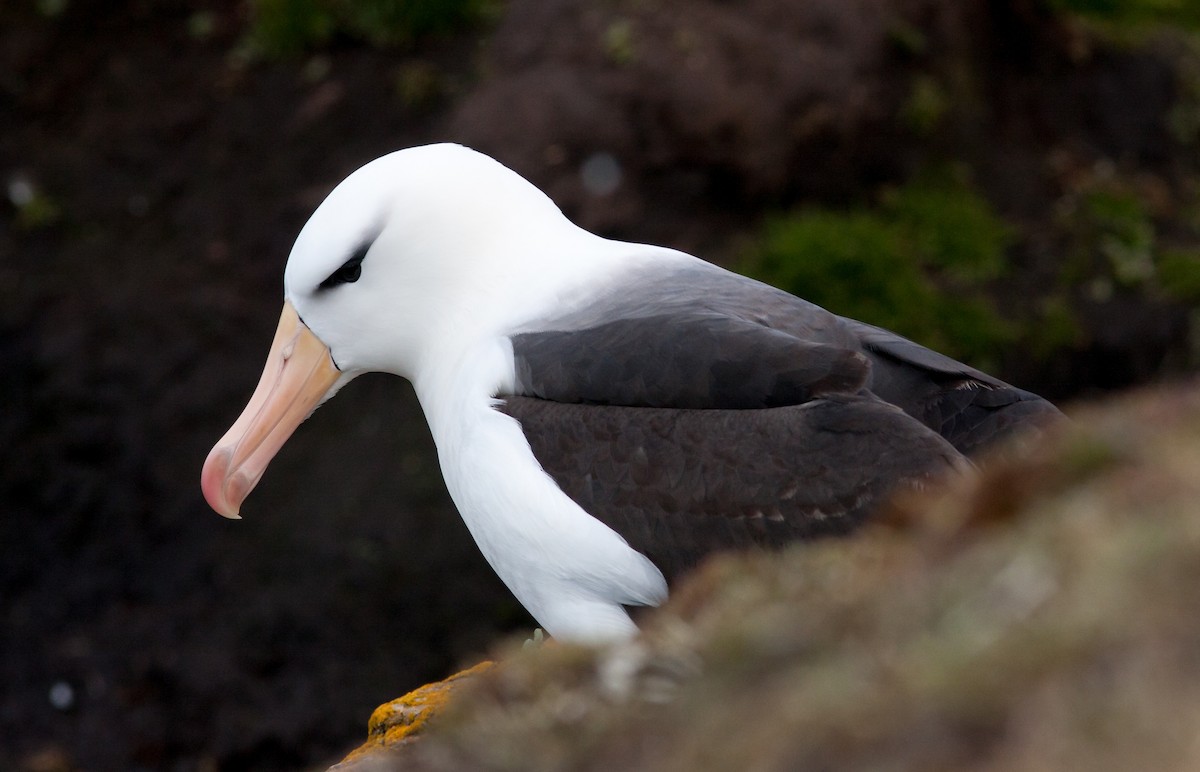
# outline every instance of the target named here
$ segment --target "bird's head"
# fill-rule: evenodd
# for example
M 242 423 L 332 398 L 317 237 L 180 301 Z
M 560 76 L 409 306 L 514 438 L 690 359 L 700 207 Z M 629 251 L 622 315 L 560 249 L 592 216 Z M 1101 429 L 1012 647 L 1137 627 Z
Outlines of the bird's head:
M 201 484 L 208 503 L 221 515 L 237 518 L 240 506 L 291 433 L 316 407 L 360 373 L 383 370 L 416 380 L 428 362 L 512 321 L 505 316 L 526 305 L 513 294 L 530 293 L 531 298 L 553 281 L 550 263 L 562 252 L 545 246 L 576 230 L 541 191 L 493 159 L 461 146 L 441 144 L 396 151 L 365 165 L 339 184 L 318 208 L 298 236 L 286 265 L 284 310 L 259 384 L 243 414 L 207 456 Z

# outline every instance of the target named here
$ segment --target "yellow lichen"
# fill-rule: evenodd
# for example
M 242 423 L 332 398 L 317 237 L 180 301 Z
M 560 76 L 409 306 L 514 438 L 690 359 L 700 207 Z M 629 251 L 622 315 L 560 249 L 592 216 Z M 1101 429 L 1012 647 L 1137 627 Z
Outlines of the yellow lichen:
M 363 744 L 347 755 L 343 762 L 349 762 L 377 753 L 387 753 L 410 741 L 422 732 L 429 720 L 443 710 L 453 693 L 469 678 L 491 669 L 495 664 L 490 661 L 485 661 L 437 682 L 427 684 L 375 709 L 368 722 L 368 738 Z

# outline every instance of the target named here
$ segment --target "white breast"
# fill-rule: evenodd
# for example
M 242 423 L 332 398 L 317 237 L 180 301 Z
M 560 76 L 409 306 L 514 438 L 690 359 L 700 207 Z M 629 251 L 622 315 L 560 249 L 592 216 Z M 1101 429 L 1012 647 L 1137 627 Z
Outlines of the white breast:
M 645 556 L 631 548 L 620 535 L 584 511 L 541 469 L 516 421 L 494 410 L 492 396 L 500 382 L 512 382 L 512 354 L 505 338 L 483 345 L 444 373 L 425 373 L 414 382 L 438 450 L 440 465 L 450 494 L 485 558 L 517 598 L 550 634 L 560 639 L 594 641 L 627 637 L 636 631 L 623 605 L 659 605 L 668 593 L 663 575 Z

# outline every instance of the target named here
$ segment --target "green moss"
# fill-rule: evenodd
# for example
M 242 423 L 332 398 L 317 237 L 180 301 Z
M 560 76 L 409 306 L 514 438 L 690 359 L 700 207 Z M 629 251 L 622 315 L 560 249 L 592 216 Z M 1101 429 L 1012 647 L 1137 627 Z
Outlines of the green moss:
M 1060 278 L 1064 285 L 1087 287 L 1091 299 L 1102 302 L 1120 293 L 1138 293 L 1175 302 L 1200 303 L 1200 237 L 1194 224 L 1176 221 L 1168 236 L 1160 235 L 1145 194 L 1132 182 L 1108 171 L 1083 182 L 1066 200 L 1060 224 L 1069 242 L 1068 257 Z
M 1104 22 L 1127 26 L 1151 24 L 1167 24 L 1200 29 L 1200 5 L 1193 0 L 1052 0 L 1052 6 L 1058 10 L 1071 12 Z
M 1200 304 L 1200 248 L 1191 250 L 1175 250 L 1165 251 L 1159 259 L 1158 264 L 1160 280 L 1164 290 L 1172 299 L 1187 303 Z
M 1004 253 L 1011 234 L 986 201 L 956 175 L 939 172 L 885 194 L 880 206 L 849 211 L 814 208 L 770 219 L 743 261 L 742 270 L 838 313 L 891 329 L 951 354 L 987 365 L 998 347 L 1014 339 L 1016 327 L 999 317 L 985 294 L 985 283 L 1004 274 Z
M 1193 37 L 1187 52 L 1178 58 L 1176 64 L 1177 91 L 1176 100 L 1166 116 L 1167 127 L 1173 139 L 1181 145 L 1190 146 L 1200 142 L 1200 37 Z
M 251 0 L 251 20 L 247 35 L 248 46 L 256 53 L 276 58 L 292 56 L 327 45 L 336 36 L 344 36 L 378 46 L 406 45 L 424 36 L 447 33 L 478 22 L 495 8 L 493 0 Z
M 635 53 L 633 24 L 627 19 L 618 19 L 611 22 L 605 30 L 603 37 L 603 46 L 606 54 L 613 63 L 621 65 L 628 64 L 633 60 Z
M 901 52 L 909 56 L 916 57 L 924 56 L 928 51 L 929 46 L 927 36 L 920 28 L 902 19 L 893 19 L 887 31 L 888 41 Z
M 1085 216 L 1089 225 L 1095 232 L 1095 247 L 1101 256 L 1106 259 L 1113 279 L 1122 286 L 1134 286 L 1142 284 L 1154 277 L 1155 229 L 1144 204 L 1134 192 L 1118 189 L 1101 189 L 1085 196 Z
M 1037 305 L 1037 311 L 1032 323 L 1025 326 L 1021 341 L 1035 360 L 1047 360 L 1057 351 L 1074 346 L 1082 339 L 1083 331 L 1067 297 L 1063 294 L 1052 294 L 1040 299 Z
M 50 18 L 55 18 L 61 16 L 67 9 L 69 5 L 69 0 L 36 0 L 35 5 L 38 12 L 44 16 Z
M 945 90 L 933 76 L 923 75 L 914 79 L 908 98 L 901 110 L 901 117 L 904 123 L 918 135 L 927 136 L 937 129 L 948 112 L 950 105 L 950 99 Z
M 893 220 L 906 234 L 920 256 L 959 282 L 976 283 L 1001 277 L 1005 268 L 1004 252 L 1011 239 L 1010 229 L 995 213 L 988 202 L 960 179 L 946 171 L 925 176 L 885 197 L 885 209 Z
M 283 57 L 296 55 L 307 49 L 319 47 L 327 43 L 335 28 L 335 21 L 328 5 L 320 0 L 251 0 L 251 24 L 247 37 L 251 48 L 270 57 Z
M 405 64 L 397 70 L 394 82 L 396 92 L 402 104 L 414 108 L 426 107 L 434 103 L 446 90 L 445 78 L 436 66 L 427 62 L 418 61 Z
M 186 25 L 189 36 L 198 41 L 204 41 L 211 38 L 216 28 L 216 17 L 214 13 L 210 11 L 198 11 L 193 13 L 188 17 Z

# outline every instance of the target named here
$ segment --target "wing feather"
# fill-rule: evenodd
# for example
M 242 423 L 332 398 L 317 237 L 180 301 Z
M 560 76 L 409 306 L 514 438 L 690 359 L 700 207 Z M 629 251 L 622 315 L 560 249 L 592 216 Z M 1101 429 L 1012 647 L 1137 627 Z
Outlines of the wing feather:
M 975 454 L 1019 429 L 1061 420 L 1061 413 L 1047 401 L 882 328 L 838 316 L 780 290 L 706 263 L 650 268 L 596 295 L 591 302 L 512 336 L 517 394 L 565 403 L 695 409 L 754 409 L 799 405 L 819 397 L 868 393 L 900 408 L 968 454 Z
M 796 406 L 753 410 L 701 410 L 569 404 L 527 397 L 507 397 L 497 408 L 518 420 L 538 461 L 564 491 L 584 509 L 614 529 L 672 578 L 714 550 L 780 545 L 791 541 L 847 532 L 859 525 L 898 487 L 926 482 L 967 464 L 959 453 L 941 437 L 895 408 L 870 396 L 831 395 Z
M 858 392 L 868 376 L 867 358 L 855 350 L 807 341 L 757 323 L 707 312 L 615 319 L 581 330 L 520 333 L 512 337 L 519 392 L 557 402 L 701 409 L 750 409 L 800 404 L 820 394 Z

